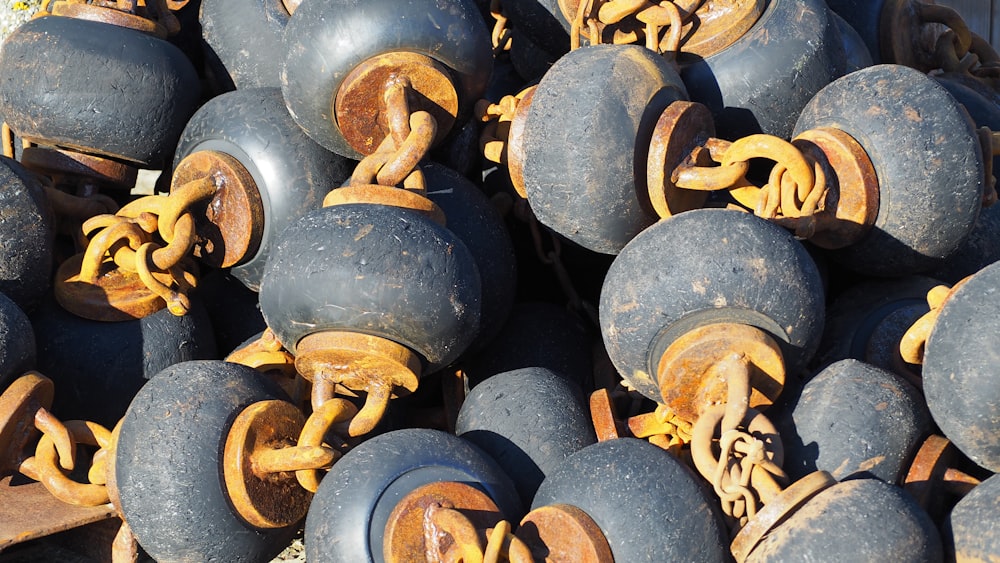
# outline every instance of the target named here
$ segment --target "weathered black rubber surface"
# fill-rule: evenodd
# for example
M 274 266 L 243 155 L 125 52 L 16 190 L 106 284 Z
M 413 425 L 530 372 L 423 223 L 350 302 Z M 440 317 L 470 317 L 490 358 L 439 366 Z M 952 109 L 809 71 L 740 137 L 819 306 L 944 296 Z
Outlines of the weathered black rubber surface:
M 992 298 L 1000 284 L 1000 263 L 994 263 L 973 276 L 945 302 L 926 346 L 923 370 L 923 383 L 926 400 L 935 421 L 946 436 L 971 460 L 994 472 L 1000 471 L 1000 387 L 996 383 L 1000 373 L 1000 351 L 993 343 L 1000 319 L 1000 301 Z
M 898 65 L 877 65 L 851 74 L 832 83 L 817 94 L 803 110 L 795 127 L 795 134 L 814 128 L 831 127 L 845 131 L 861 144 L 874 166 L 879 184 L 880 200 L 877 220 L 868 235 L 856 244 L 829 254 L 846 268 L 871 275 L 899 276 L 928 270 L 957 250 L 970 232 L 980 208 L 984 178 L 982 155 L 973 125 L 958 103 L 942 86 L 919 71 Z
M 558 0 L 509 0 L 502 5 L 505 15 L 509 18 L 510 26 L 517 29 L 517 34 L 527 38 L 529 42 L 546 52 L 552 54 L 557 58 L 568 52 L 570 48 L 570 39 L 571 23 L 562 12 Z
M 831 364 L 806 382 L 796 401 L 779 412 L 769 415 L 777 426 L 785 448 L 783 468 L 793 481 L 817 470 L 827 471 L 839 480 L 861 477 L 872 477 L 897 485 L 908 471 L 912 456 L 931 429 L 931 418 L 919 391 L 900 377 L 890 372 L 853 359 L 848 359 Z
M 421 166 L 427 182 L 427 197 L 440 207 L 446 216 L 446 227 L 463 241 L 473 255 L 480 275 L 482 294 L 479 334 L 469 348 L 468 353 L 473 353 L 482 348 L 495 338 L 505 324 L 514 302 L 517 280 L 517 262 L 513 246 L 502 217 L 483 192 L 469 180 L 453 170 L 439 164 L 429 163 Z
M 208 273 L 199 280 L 198 293 L 211 321 L 219 357 L 224 358 L 239 345 L 252 336 L 260 333 L 267 328 L 259 307 L 258 295 L 226 272 L 221 270 L 216 270 Z
M 458 414 L 455 433 L 478 446 L 493 458 L 513 481 L 523 504 L 528 507 L 542 481 L 571 454 L 596 441 L 596 437 L 579 387 L 545 368 L 525 368 L 496 375 L 476 386 L 466 398 Z
M 875 64 L 890 63 L 894 61 L 883 61 L 880 44 L 880 19 L 885 0 L 825 0 L 831 10 L 839 15 L 857 31 L 864 41 Z
M 931 270 L 930 274 L 948 283 L 953 284 L 1000 260 L 1000 205 L 995 204 L 981 210 L 969 235 L 963 244 L 939 266 Z
M 868 279 L 852 286 L 837 296 L 827 309 L 823 336 L 812 365 L 820 367 L 839 360 L 850 358 L 856 359 L 893 372 L 897 366 L 898 345 L 903 335 L 918 318 L 929 311 L 926 297 L 929 290 L 945 282 L 933 278 L 922 276 L 907 276 L 893 279 Z
M 842 40 L 845 57 L 845 63 L 844 74 L 865 68 L 874 64 L 873 57 L 860 34 L 845 19 L 835 12 L 831 11 L 830 16 L 837 28 Z
M 25 312 L 30 313 L 40 301 L 50 284 L 55 232 L 55 220 L 43 190 L 35 178 L 15 160 L 0 156 L 0 291 L 12 300 Z
M 283 34 L 290 17 L 281 0 L 255 0 L 251 3 L 231 0 L 202 0 L 199 18 L 207 61 L 218 61 L 218 66 L 213 65 L 213 72 L 222 72 L 237 89 L 268 87 L 280 87 L 280 76 L 282 68 Z
M 534 498 L 532 509 L 559 503 L 575 506 L 587 513 L 600 528 L 609 543 L 615 561 L 730 561 L 726 529 L 715 507 L 717 500 L 711 499 L 694 474 L 674 456 L 647 442 L 629 437 L 593 444 L 573 454 L 546 477 Z
M 726 49 L 684 67 L 681 73 L 692 101 L 702 102 L 713 112 L 718 137 L 731 140 L 761 132 L 788 139 L 799 113 L 816 92 L 847 71 L 847 59 L 839 29 L 823 0 L 771 0 L 753 27 Z
M 942 538 L 945 544 L 947 560 L 986 561 L 1000 559 L 1000 536 L 996 533 L 998 509 L 1000 505 L 1000 476 L 995 475 L 983 481 L 957 503 L 945 520 L 942 529 Z
M 0 394 L 7 387 L 10 382 L 19 377 L 29 370 L 35 368 L 36 362 L 36 341 L 33 329 L 27 316 L 15 303 L 0 292 Z
M 122 423 L 116 458 L 116 476 L 122 512 L 143 549 L 157 561 L 222 561 L 245 562 L 268 561 L 286 547 L 297 527 L 262 530 L 246 524 L 230 505 L 222 476 L 222 453 L 228 431 L 235 417 L 250 404 L 265 400 L 287 400 L 286 395 L 273 383 L 250 367 L 219 361 L 195 361 L 174 365 L 153 377 L 132 402 Z
M 941 561 L 943 556 L 940 535 L 930 518 L 909 495 L 899 487 L 874 479 L 854 479 L 837 484 L 821 492 L 810 500 L 783 523 L 770 532 L 747 559 L 748 562 L 767 561 L 879 561 L 918 562 Z
M 729 210 L 703 209 L 683 213 L 661 221 L 638 236 L 618 255 L 605 280 L 600 303 L 600 320 L 605 346 L 619 373 L 642 394 L 655 401 L 662 400 L 656 379 L 658 361 L 669 344 L 687 332 L 703 325 L 724 322 L 752 325 L 769 334 L 782 348 L 788 376 L 797 375 L 817 349 L 824 322 L 824 299 L 820 276 L 809 254 L 786 230 L 750 214 Z
M 260 195 L 264 213 L 264 227 L 257 252 L 230 271 L 253 291 L 258 291 L 266 260 L 274 240 L 286 226 L 308 212 L 321 207 L 324 196 L 351 176 L 356 162 L 329 152 L 305 135 L 288 113 L 279 88 L 238 90 L 217 96 L 201 107 L 187 124 L 180 139 L 174 161 L 174 167 L 186 156 L 197 151 L 208 150 L 223 152 L 237 159 L 252 176 Z
M 179 317 L 164 309 L 141 319 L 119 322 L 100 322 L 78 317 L 62 309 L 50 294 L 30 317 L 38 343 L 38 370 L 53 380 L 58 388 L 52 410 L 64 420 L 77 419 L 94 421 L 111 428 L 122 416 L 132 399 L 147 380 L 171 365 L 191 360 L 205 360 L 218 358 L 211 323 L 199 299 L 193 299 L 191 312 Z
M 414 52 L 431 57 L 451 70 L 459 101 L 459 122 L 464 119 L 485 90 L 492 67 L 492 45 L 489 33 L 476 7 L 470 0 L 442 3 L 435 0 L 314 0 L 300 5 L 286 27 L 283 72 L 281 80 L 284 97 L 291 114 L 307 134 L 329 150 L 356 159 L 362 156 L 346 142 L 336 123 L 333 107 L 339 88 L 345 77 L 358 65 L 373 56 L 394 51 Z
M 536 90 L 524 124 L 522 148 L 524 152 L 523 174 L 531 209 L 541 222 L 560 234 L 588 249 L 607 254 L 617 254 L 625 244 L 657 219 L 649 203 L 646 185 L 646 157 L 655 124 L 663 110 L 673 101 L 688 99 L 681 79 L 665 60 L 643 46 L 585 46 L 562 57 L 543 77 Z
M 511 63 L 522 78 L 528 82 L 537 82 L 564 53 L 558 54 L 552 54 L 533 43 L 528 37 L 515 28 L 511 31 L 512 41 L 509 56 Z
M 355 563 L 361 561 L 383 561 L 382 538 L 386 523 L 395 505 L 408 493 L 425 484 L 446 481 L 458 481 L 474 486 L 489 495 L 509 521 L 518 521 L 524 512 L 512 484 L 491 458 L 470 443 L 447 433 L 428 429 L 403 429 L 376 436 L 355 447 L 336 463 L 322 481 L 310 507 L 305 526 L 305 541 L 307 560 L 312 561 Z
M 27 139 L 132 161 L 149 168 L 162 168 L 173 151 L 184 124 L 196 109 L 200 94 L 199 80 L 192 65 L 178 48 L 151 35 L 114 25 L 67 17 L 42 17 L 28 21 L 9 36 L 0 55 L 0 111 L 14 130 Z
M 468 361 L 463 361 L 462 368 L 468 378 L 470 387 L 474 387 L 494 375 L 523 368 L 535 367 L 548 369 L 585 389 L 591 380 L 593 371 L 591 358 L 593 339 L 582 319 L 568 311 L 565 307 L 546 302 L 528 302 L 515 304 L 505 325 L 493 341 L 479 353 L 469 357 Z
M 470 344 L 478 333 L 481 310 L 481 284 L 475 261 L 467 247 L 454 234 L 414 211 L 380 205 L 350 204 L 320 209 L 308 214 L 286 228 L 274 246 L 261 283 L 260 302 L 264 319 L 285 347 L 294 354 L 299 339 L 312 333 L 327 330 L 345 330 L 376 335 L 403 344 L 423 356 L 431 366 L 428 372 L 453 362 Z

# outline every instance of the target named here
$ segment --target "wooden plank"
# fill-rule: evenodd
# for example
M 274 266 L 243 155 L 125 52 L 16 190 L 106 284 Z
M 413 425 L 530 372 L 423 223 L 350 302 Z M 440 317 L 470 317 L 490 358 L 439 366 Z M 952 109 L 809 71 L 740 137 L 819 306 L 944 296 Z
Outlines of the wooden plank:
M 58 500 L 49 493 L 41 483 L 30 481 L 18 475 L 0 480 L 0 551 L 14 544 L 46 536 L 95 522 L 117 517 L 114 508 L 109 504 L 93 507 L 79 507 L 70 505 Z

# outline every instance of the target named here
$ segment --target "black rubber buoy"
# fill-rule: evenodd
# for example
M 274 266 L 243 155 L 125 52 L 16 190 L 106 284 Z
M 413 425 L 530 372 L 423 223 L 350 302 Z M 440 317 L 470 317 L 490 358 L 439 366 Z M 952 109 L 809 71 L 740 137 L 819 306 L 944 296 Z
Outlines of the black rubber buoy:
M 897 485 L 906 474 L 911 460 L 924 437 L 931 432 L 931 418 L 921 395 L 916 389 L 897 375 L 853 359 L 847 359 L 831 364 L 806 382 L 798 397 L 778 413 L 769 413 L 781 435 L 784 448 L 783 468 L 793 481 L 819 470 L 827 471 L 838 480 L 861 477 L 873 477 Z
M 122 422 L 117 448 L 115 471 L 121 511 L 143 549 L 157 561 L 212 561 L 267 562 L 288 545 L 297 527 L 259 529 L 245 522 L 231 506 L 223 475 L 223 451 L 230 426 L 243 409 L 258 401 L 287 400 L 287 396 L 263 375 L 249 367 L 221 361 L 195 361 L 174 365 L 153 377 L 134 399 Z
M 942 527 L 942 533 L 949 561 L 990 561 L 1000 559 L 1000 537 L 996 532 L 1000 523 L 1000 514 L 997 509 L 1000 504 L 1000 475 L 995 475 L 983 481 L 957 503 L 947 517 Z
M 565 504 L 581 509 L 597 524 L 609 544 L 615 561 L 726 561 L 730 559 L 725 528 L 717 510 L 696 476 L 675 457 L 650 443 L 632 438 L 622 438 L 594 444 L 576 452 L 548 475 L 539 488 L 532 504 L 532 510 L 548 505 Z
M 530 505 L 538 486 L 565 458 L 596 440 L 580 388 L 562 377 L 544 368 L 525 368 L 492 376 L 470 391 L 459 411 L 455 430 L 456 434 L 478 446 L 495 459 L 500 466 L 512 479 L 524 506 Z

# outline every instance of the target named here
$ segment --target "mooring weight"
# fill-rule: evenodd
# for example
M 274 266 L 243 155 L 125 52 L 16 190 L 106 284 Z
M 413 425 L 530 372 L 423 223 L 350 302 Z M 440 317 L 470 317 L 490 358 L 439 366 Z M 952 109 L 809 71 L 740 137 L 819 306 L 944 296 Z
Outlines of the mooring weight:
M 403 429 L 376 436 L 358 445 L 338 461 L 323 480 L 311 504 L 305 526 L 305 542 L 308 559 L 318 561 L 357 561 L 359 557 L 369 560 L 410 561 L 423 557 L 433 545 L 434 534 L 426 532 L 427 522 L 444 524 L 437 529 L 446 533 L 454 530 L 467 532 L 450 534 L 452 538 L 483 539 L 486 528 L 492 528 L 501 520 L 519 518 L 523 513 L 517 494 L 509 479 L 489 457 L 466 441 L 443 432 L 426 429 Z M 464 514 L 465 526 L 453 526 L 427 515 L 441 507 Z
M 368 432 L 381 417 L 391 395 L 414 391 L 421 373 L 429 373 L 456 360 L 475 338 L 479 325 L 481 301 L 480 276 L 474 259 L 464 243 L 448 230 L 419 213 L 387 205 L 351 204 L 331 206 L 312 212 L 286 228 L 274 248 L 262 280 L 260 296 L 261 309 L 267 323 L 284 346 L 296 356 L 296 369 L 313 382 L 314 404 L 337 385 L 367 393 L 367 403 L 350 432 L 355 436 Z
M 36 363 L 36 337 L 29 319 L 22 309 L 7 296 L 0 292 L 0 350 L 0 391 L 2 391 L 12 379 L 35 367 Z
M 831 482 L 770 530 L 759 542 L 749 541 L 748 525 L 733 540 L 733 554 L 737 561 L 763 561 L 794 557 L 827 558 L 831 556 L 854 560 L 875 560 L 886 558 L 903 561 L 940 561 L 943 555 L 940 535 L 927 514 L 900 488 L 876 479 L 854 479 L 839 483 Z M 879 524 L 862 525 L 865 521 Z
M 544 368 L 524 368 L 495 375 L 477 385 L 465 399 L 458 414 L 455 433 L 476 445 L 490 455 L 513 481 L 523 504 L 529 505 L 542 481 L 569 456 L 595 441 L 595 436 L 582 403 L 582 394 L 579 386 Z
M 283 51 L 284 29 L 300 0 L 259 0 L 250 5 L 223 0 L 209 0 L 202 3 L 197 17 L 201 32 L 200 40 L 204 46 L 206 63 L 219 87 L 224 90 L 270 87 L 280 88 L 281 84 L 282 58 L 277 55 Z
M 750 407 L 769 406 L 782 389 L 786 373 L 797 376 L 818 345 L 824 317 L 823 292 L 817 268 L 803 247 L 786 231 L 755 216 L 735 211 L 706 209 L 683 213 L 657 223 L 631 241 L 613 263 L 601 294 L 600 321 L 606 349 L 623 379 L 648 398 L 666 405 L 692 423 L 700 410 L 714 401 L 709 397 L 725 397 L 725 387 L 702 379 L 715 363 L 732 353 L 745 353 L 751 365 L 754 392 Z M 698 359 L 682 369 L 688 359 Z
M 521 521 L 516 535 L 524 540 L 536 555 L 570 553 L 582 546 L 599 546 L 605 543 L 615 561 L 667 560 L 688 559 L 703 561 L 723 561 L 728 559 L 725 528 L 718 512 L 695 476 L 683 463 L 660 448 L 631 437 L 593 444 L 573 453 L 547 475 L 534 497 L 531 512 Z M 571 518 L 569 522 L 593 521 L 593 526 L 564 525 L 566 506 L 582 512 L 586 518 Z M 546 512 L 554 509 L 560 518 L 546 518 Z
M 906 490 L 940 527 L 957 502 L 983 481 L 985 470 L 975 465 L 966 457 L 946 438 L 938 434 L 932 434 L 925 439 L 911 460 L 903 485 Z
M 957 503 L 948 516 L 942 528 L 942 535 L 946 548 L 946 556 L 949 560 L 968 561 L 986 561 L 1000 557 L 1000 540 L 995 533 L 996 513 L 995 508 L 1000 498 L 1000 477 L 994 475 L 975 487 Z
M 818 90 L 849 71 L 844 45 L 838 26 L 825 2 L 817 1 L 771 0 L 751 28 L 724 49 L 682 66 L 682 76 L 692 100 L 700 102 L 710 108 L 721 138 L 733 140 L 753 134 L 763 133 L 789 139 L 798 114 Z
M 834 82 L 819 92 L 803 110 L 795 127 L 795 134 L 800 135 L 809 130 L 837 129 L 849 135 L 861 145 L 876 172 L 878 194 L 877 217 L 865 236 L 853 244 L 831 252 L 831 256 L 844 267 L 869 274 L 895 276 L 928 270 L 957 250 L 971 230 L 983 201 L 985 175 L 982 145 L 965 112 L 955 99 L 934 80 L 913 69 L 897 65 L 879 65 L 850 74 Z M 921 166 L 910 166 L 904 162 L 920 162 Z M 925 186 L 939 186 L 928 191 Z
M 0 83 L 0 110 L 13 130 L 29 141 L 102 156 L 144 168 L 159 169 L 166 165 L 184 125 L 196 108 L 200 89 L 196 71 L 178 48 L 151 33 L 138 29 L 155 23 L 141 17 L 106 9 L 122 16 L 101 21 L 53 15 L 35 18 L 20 26 L 6 39 L 0 63 L 3 79 Z M 82 5 L 58 2 L 62 8 Z M 104 21 L 117 21 L 121 26 Z
M 245 366 L 219 361 L 177 363 L 156 375 L 138 394 L 121 422 L 115 466 L 119 508 L 144 550 L 157 560 L 212 559 L 267 561 L 286 546 L 308 506 L 310 494 L 300 487 L 293 472 L 259 475 L 248 467 L 257 449 L 279 449 L 294 444 L 304 423 L 304 415 L 288 402 L 283 392 L 263 375 Z M 258 515 L 258 519 L 250 522 L 242 513 Z
M 1000 392 L 994 384 L 1000 359 L 995 347 L 990 344 L 990 337 L 1000 316 L 1000 305 L 988 297 L 1000 279 L 1000 264 L 994 263 L 955 286 L 944 299 L 936 298 L 931 304 L 936 316 L 923 350 L 923 388 L 931 414 L 944 435 L 974 462 L 992 471 L 1000 471 L 1000 443 L 998 439 L 997 422 L 1000 418 Z
M 213 267 L 227 268 L 250 288 L 257 289 L 271 242 L 285 225 L 318 206 L 324 193 L 351 175 L 349 161 L 325 150 L 302 133 L 288 114 L 278 88 L 241 90 L 218 96 L 201 107 L 185 129 L 177 148 L 170 195 L 152 195 L 132 201 L 113 215 L 101 215 L 84 222 L 84 231 L 92 238 L 85 251 L 60 266 L 56 285 L 59 302 L 77 315 L 97 320 L 125 320 L 143 317 L 165 307 L 178 316 L 188 312 L 188 293 L 197 282 L 194 260 Z
M 910 460 L 924 438 L 931 430 L 931 419 L 919 391 L 896 374 L 849 358 L 833 363 L 807 380 L 798 396 L 771 415 L 784 441 L 784 468 L 791 479 L 799 479 L 814 471 L 823 470 L 840 480 L 862 477 L 873 477 L 889 483 L 901 484 L 907 472 Z
M 476 7 L 470 0 L 446 5 L 427 0 L 361 2 L 357 0 L 324 0 L 305 3 L 297 9 L 287 25 L 282 87 L 286 103 L 295 120 L 309 136 L 328 149 L 350 158 L 358 159 L 375 151 L 388 131 L 380 101 L 386 79 L 393 75 L 407 75 L 414 88 L 411 102 L 414 107 L 430 112 L 438 123 L 437 142 L 445 138 L 456 120 L 464 120 L 470 115 L 473 104 L 485 90 L 492 65 L 491 38 Z M 364 38 L 344 43 L 343 37 Z

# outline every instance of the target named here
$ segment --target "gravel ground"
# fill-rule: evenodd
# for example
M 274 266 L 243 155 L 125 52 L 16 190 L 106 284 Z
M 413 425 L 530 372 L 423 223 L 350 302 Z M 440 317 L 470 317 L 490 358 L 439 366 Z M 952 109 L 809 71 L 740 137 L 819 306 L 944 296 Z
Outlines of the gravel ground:
M 39 10 L 42 4 L 42 0 L 6 0 L 0 6 L 0 42 L 6 39 L 8 35 L 22 23 L 26 21 Z M 66 561 L 78 561 L 73 553 L 60 550 L 59 555 L 54 555 L 61 548 L 55 545 L 36 545 L 23 553 L 26 559 L 17 559 L 17 554 L 6 554 L 0 557 L 0 561 L 7 562 L 36 561 L 40 558 L 44 559 Z M 290 563 L 295 562 L 302 563 L 306 562 L 301 534 L 272 562 Z M 92 562 L 93 560 L 82 556 L 79 560 L 83 562 Z M 156 179 L 153 173 L 146 183 L 150 183 Z

